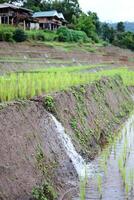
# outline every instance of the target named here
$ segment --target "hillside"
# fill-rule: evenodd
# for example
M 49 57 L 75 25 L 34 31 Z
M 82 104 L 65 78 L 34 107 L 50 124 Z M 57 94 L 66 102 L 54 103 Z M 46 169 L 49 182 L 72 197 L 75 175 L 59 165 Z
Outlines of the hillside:
M 0 74 L 7 72 L 27 71 L 32 70 L 38 70 L 50 67 L 78 66 L 80 65 L 84 66 L 93 65 L 97 65 L 101 64 L 104 68 L 105 64 L 107 67 L 112 66 L 129 66 L 134 67 L 134 54 L 132 51 L 123 49 L 116 47 L 110 45 L 105 47 L 99 44 L 92 45 L 88 43 L 84 44 L 74 43 L 69 43 L 47 42 L 43 43 L 39 42 L 29 43 L 28 42 L 22 43 L 16 44 L 18 43 L 11 43 L 1 42 L 0 55 Z
M 125 27 L 126 31 L 134 32 L 134 22 L 124 22 Z M 116 29 L 117 23 L 110 23 L 109 25 L 115 29 Z
M 12 43 L 1 42 L 0 55 L 0 158 L 0 199 L 5 200 L 68 200 L 79 199 L 79 191 L 81 191 L 81 175 L 83 178 L 87 168 L 88 179 L 87 196 L 84 200 L 91 199 L 100 199 L 98 190 L 94 185 L 100 175 L 100 171 L 106 170 L 111 166 L 110 163 L 105 166 L 109 157 L 112 141 L 115 149 L 115 134 L 121 141 L 121 136 L 117 134 L 123 123 L 133 109 L 132 93 L 134 84 L 134 52 L 110 45 L 106 46 L 102 43 L 94 44 L 88 43 L 34 42 Z M 112 187 L 111 199 L 109 199 L 109 191 L 105 199 L 114 200 L 118 190 L 119 197 L 123 191 L 121 182 L 118 182 L 120 178 L 117 161 L 112 162 L 112 171 L 108 172 L 107 180 L 103 177 L 109 187 L 108 192 Z M 104 157 L 102 165 L 96 162 L 96 157 L 103 155 L 104 145 L 108 149 Z M 132 133 L 134 128 L 132 120 L 126 127 L 128 132 Z M 120 186 L 117 187 L 111 176 L 116 170 L 117 182 Z M 130 148 L 125 146 L 123 149 L 128 148 L 130 152 L 130 160 L 133 152 Z M 105 191 L 105 187 L 102 182 L 102 186 Z M 128 169 L 126 173 L 131 173 Z M 128 145 L 126 140 L 125 145 Z M 91 174 L 93 178 L 91 181 Z M 132 142 L 134 141 L 132 136 Z

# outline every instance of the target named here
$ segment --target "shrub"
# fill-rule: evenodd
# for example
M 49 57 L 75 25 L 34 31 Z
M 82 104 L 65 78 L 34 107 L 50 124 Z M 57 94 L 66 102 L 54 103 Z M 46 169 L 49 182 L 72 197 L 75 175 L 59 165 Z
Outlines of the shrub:
M 5 41 L 10 42 L 8 41 L 13 41 L 13 33 L 15 29 L 14 27 L 7 25 L 0 25 L 0 41 Z
M 28 36 L 29 41 L 30 40 L 36 40 L 36 31 L 28 31 L 26 32 Z
M 3 32 L 3 40 L 8 42 L 12 42 L 13 40 L 13 33 L 11 32 Z
M 122 48 L 127 48 L 133 50 L 134 50 L 134 33 L 130 32 L 125 32 L 121 33 L 117 33 L 116 35 L 116 38 L 114 39 L 113 44 Z
M 54 108 L 54 100 L 52 96 L 46 96 L 44 100 L 44 105 L 47 109 L 47 110 L 52 112 Z
M 67 27 L 60 27 L 57 31 L 58 39 L 59 41 L 64 42 L 80 42 L 78 41 L 84 42 L 88 41 L 88 38 L 85 32 L 81 31 L 78 31 L 66 28 Z
M 61 27 L 57 30 L 58 40 L 61 42 L 68 42 L 72 41 L 72 37 L 71 32 L 70 30 L 72 30 L 65 27 Z
M 57 195 L 57 194 L 54 189 L 50 184 L 46 183 L 45 183 L 39 187 L 37 187 L 33 188 L 32 193 L 33 197 L 37 200 L 52 200 L 56 199 Z
M 77 42 L 80 41 L 86 42 L 88 38 L 87 37 L 86 33 L 82 31 L 79 31 L 71 30 L 73 41 Z
M 27 35 L 28 35 L 28 39 L 30 40 L 34 40 L 39 41 L 37 40 L 42 41 L 54 41 L 56 36 L 56 33 L 54 31 L 42 30 L 29 30 L 31 31 L 26 31 Z
M 13 34 L 13 39 L 17 42 L 22 42 L 26 40 L 27 40 L 27 35 L 25 31 L 21 29 L 16 29 Z
M 45 41 L 45 36 L 43 32 L 37 32 L 36 36 L 36 40 L 43 41 Z

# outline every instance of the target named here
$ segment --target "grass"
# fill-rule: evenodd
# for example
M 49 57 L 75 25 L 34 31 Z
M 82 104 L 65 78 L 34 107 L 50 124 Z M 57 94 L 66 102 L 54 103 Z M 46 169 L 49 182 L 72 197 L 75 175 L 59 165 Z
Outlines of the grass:
M 48 41 L 50 42 L 45 42 L 45 45 L 47 45 L 54 48 L 67 52 L 73 51 L 74 50 L 86 52 L 91 52 L 93 53 L 97 51 L 99 47 L 103 47 L 104 46 L 103 43 L 96 44 L 88 43 L 72 42 L 74 43 L 70 42 L 62 42 L 52 41 L 54 42 Z
M 133 86 L 134 84 L 134 72 L 130 71 L 126 68 L 114 69 L 110 70 L 106 70 L 94 73 L 82 73 L 81 70 L 90 68 L 92 66 L 88 66 L 82 67 L 83 66 L 79 66 L 75 67 L 70 67 L 54 68 L 54 67 L 46 69 L 36 72 L 14 73 L 9 74 L 1 76 L 0 79 L 0 102 L 11 101 L 11 100 L 22 99 L 28 99 L 39 95 L 46 94 L 62 90 L 65 90 L 72 86 L 75 86 L 83 84 L 88 84 L 100 79 L 103 76 L 109 76 L 111 77 L 116 75 L 117 74 L 121 76 L 125 85 L 129 86 Z
M 56 32 L 52 31 L 44 30 L 46 31 L 42 30 L 30 30 L 26 31 L 26 32 L 28 36 L 28 39 L 31 40 L 40 40 L 43 41 L 41 40 L 46 41 L 53 41 L 54 40 L 56 36 Z

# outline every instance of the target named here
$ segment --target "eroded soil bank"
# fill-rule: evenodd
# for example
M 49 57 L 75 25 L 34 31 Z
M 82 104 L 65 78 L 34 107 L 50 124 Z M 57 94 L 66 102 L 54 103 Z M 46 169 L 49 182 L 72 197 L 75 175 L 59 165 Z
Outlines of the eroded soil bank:
M 1 106 L 0 115 L 0 198 L 10 200 L 12 199 L 25 200 L 33 199 L 31 193 L 32 189 L 36 186 L 40 186 L 45 182 L 52 186 L 58 194 L 62 194 L 69 189 L 76 186 L 77 182 L 77 174 L 71 160 L 68 156 L 60 139 L 54 122 L 49 113 L 52 113 L 62 124 L 65 128 L 67 134 L 70 136 L 77 151 L 79 153 L 87 160 L 93 159 L 98 152 L 107 141 L 110 136 L 121 124 L 125 119 L 130 111 L 132 110 L 133 104 L 130 91 L 124 86 L 121 79 L 118 76 L 113 79 L 109 79 L 105 78 L 90 85 L 83 86 L 72 88 L 67 91 L 60 92 L 49 96 L 36 98 L 30 101 L 9 103 L 7 106 Z

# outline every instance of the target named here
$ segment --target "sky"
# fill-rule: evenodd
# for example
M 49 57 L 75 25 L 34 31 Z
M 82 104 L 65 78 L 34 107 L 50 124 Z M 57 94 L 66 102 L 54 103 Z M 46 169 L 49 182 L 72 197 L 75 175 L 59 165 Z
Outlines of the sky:
M 79 0 L 80 5 L 83 11 L 88 12 L 86 11 L 90 11 L 89 10 L 97 13 L 99 17 L 102 22 L 112 22 L 127 21 L 134 22 L 134 0 Z

